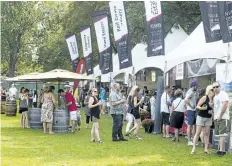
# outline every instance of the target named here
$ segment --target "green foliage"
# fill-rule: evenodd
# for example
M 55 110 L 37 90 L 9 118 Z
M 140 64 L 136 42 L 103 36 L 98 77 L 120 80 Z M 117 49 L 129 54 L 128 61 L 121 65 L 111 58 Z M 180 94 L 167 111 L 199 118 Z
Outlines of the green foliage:
M 8 2 L 6 1 L 1 3 L 2 31 L 1 46 L 2 44 L 2 63 L 1 68 L 2 74 L 12 76 L 35 70 L 37 69 L 46 71 L 57 68 L 61 68 L 71 70 L 70 56 L 64 36 L 68 33 L 74 33 L 77 37 L 79 53 L 80 57 L 83 57 L 81 42 L 80 32 L 79 30 L 80 26 L 92 24 L 92 39 L 95 65 L 98 64 L 98 50 L 96 36 L 91 14 L 98 10 L 109 9 L 109 1 L 91 1 L 61 2 L 18 2 Z M 162 7 L 164 22 L 165 34 L 168 33 L 174 24 L 180 24 L 183 29 L 188 33 L 191 33 L 201 21 L 199 5 L 198 2 L 162 1 Z M 132 46 L 135 46 L 137 43 L 146 42 L 147 38 L 146 31 L 144 2 L 136 2 L 126 1 L 125 5 L 130 33 Z M 111 40 L 114 41 L 111 17 L 109 12 L 110 34 Z M 117 53 L 115 43 L 112 41 L 114 53 Z

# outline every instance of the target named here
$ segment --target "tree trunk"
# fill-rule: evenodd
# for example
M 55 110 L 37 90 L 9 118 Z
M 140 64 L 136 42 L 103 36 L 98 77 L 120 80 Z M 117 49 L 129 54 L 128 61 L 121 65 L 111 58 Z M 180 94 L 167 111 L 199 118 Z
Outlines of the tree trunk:
M 10 59 L 9 68 L 8 77 L 14 77 L 15 73 L 16 63 L 16 59 L 14 53 L 15 55 L 15 51 L 11 50 L 13 51 L 10 51 Z

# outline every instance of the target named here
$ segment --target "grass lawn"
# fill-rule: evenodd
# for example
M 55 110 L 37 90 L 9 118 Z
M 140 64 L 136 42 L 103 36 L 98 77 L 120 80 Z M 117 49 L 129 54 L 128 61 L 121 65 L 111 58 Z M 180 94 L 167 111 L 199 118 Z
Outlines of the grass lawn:
M 161 135 L 145 134 L 141 128 L 141 135 L 145 138 L 142 140 L 131 139 L 127 142 L 111 142 L 111 132 L 112 122 L 111 117 L 102 116 L 100 123 L 100 135 L 104 143 L 102 144 L 90 142 L 90 129 L 85 129 L 84 119 L 85 117 L 83 112 L 82 114 L 82 129 L 74 134 L 64 134 L 46 135 L 42 133 L 42 130 L 22 129 L 20 127 L 19 115 L 16 117 L 7 117 L 1 114 L 1 160 L 3 166 L 35 165 L 42 166 L 40 165 L 63 166 L 77 166 L 75 165 L 85 166 L 89 165 L 94 166 L 130 165 L 139 165 L 152 166 L 159 165 L 163 166 L 168 165 L 173 165 L 178 166 L 183 165 L 194 166 L 198 165 L 207 166 L 225 165 L 232 166 L 232 155 L 227 155 L 220 158 L 215 155 L 213 150 L 211 150 L 212 154 L 208 155 L 204 154 L 202 148 L 198 148 L 195 155 L 190 155 L 191 147 L 187 146 L 187 142 L 183 137 L 180 143 L 174 143 L 169 139 L 165 139 L 161 138 Z

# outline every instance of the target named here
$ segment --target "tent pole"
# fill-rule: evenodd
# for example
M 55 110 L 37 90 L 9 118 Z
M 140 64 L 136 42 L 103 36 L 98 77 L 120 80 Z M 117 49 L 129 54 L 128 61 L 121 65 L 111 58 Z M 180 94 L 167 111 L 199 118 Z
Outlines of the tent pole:
M 36 83 L 36 108 L 38 103 L 37 100 L 38 102 L 38 92 L 37 88 L 38 90 L 37 84 L 37 80 Z
M 164 83 L 164 89 L 166 86 L 166 79 L 167 65 L 167 61 L 165 59 L 164 71 L 163 75 Z
M 228 70 L 228 66 L 230 62 L 230 45 L 228 42 L 228 52 L 227 56 L 226 67 L 225 72 L 226 70 L 225 77 L 225 83 L 227 80 Z
M 58 107 L 60 104 L 60 97 L 58 92 Z M 58 82 L 58 91 L 60 88 L 60 79 Z

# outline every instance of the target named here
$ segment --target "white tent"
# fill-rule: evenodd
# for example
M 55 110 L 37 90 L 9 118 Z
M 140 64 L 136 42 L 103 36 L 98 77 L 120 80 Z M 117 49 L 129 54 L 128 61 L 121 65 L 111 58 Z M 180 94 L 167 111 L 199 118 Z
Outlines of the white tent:
M 139 70 L 150 67 L 154 67 L 158 68 L 162 70 L 164 69 L 164 56 L 161 56 L 147 57 L 147 46 L 146 44 L 138 43 L 132 50 L 132 60 L 133 66 L 125 69 L 119 69 L 119 61 L 118 56 L 117 54 L 114 63 L 114 72 L 113 77 L 114 77 L 121 73 L 132 73 L 133 67 L 134 67 L 135 72 L 136 74 Z M 179 26 L 173 26 L 172 28 L 167 35 L 165 39 L 165 52 L 166 54 L 173 50 L 175 48 L 179 46 L 188 36 L 186 32 L 178 25 Z
M 228 44 L 226 44 L 221 41 L 209 43 L 206 43 L 205 38 L 205 36 L 202 23 L 200 23 L 197 28 L 193 31 L 187 39 L 175 49 L 171 52 L 165 56 L 165 57 L 167 61 L 167 71 L 174 67 L 175 66 L 184 62 L 190 61 L 195 59 L 208 58 L 212 58 L 221 59 L 225 60 L 228 52 Z

